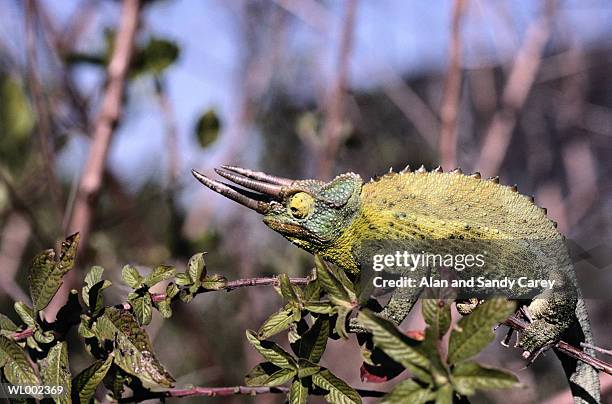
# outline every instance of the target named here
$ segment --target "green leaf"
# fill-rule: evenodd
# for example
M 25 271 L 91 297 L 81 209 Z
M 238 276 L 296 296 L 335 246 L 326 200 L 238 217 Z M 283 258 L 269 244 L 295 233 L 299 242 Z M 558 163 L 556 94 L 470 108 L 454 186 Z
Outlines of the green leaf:
M 175 281 L 177 285 L 181 286 L 185 286 L 190 285 L 193 283 L 191 279 L 187 273 L 178 273 L 175 278 Z
M 334 375 L 327 369 L 324 369 L 313 375 L 312 380 L 314 384 L 329 392 L 324 396 L 329 403 L 338 404 L 348 404 L 361 403 L 362 401 L 358 393 L 346 383 Z
M 372 312 L 368 310 L 364 310 L 359 313 L 358 318 L 359 323 L 372 332 L 374 344 L 385 352 L 388 356 L 408 369 L 417 377 L 426 382 L 431 382 L 429 371 L 431 364 L 429 357 L 419 348 L 419 343 L 411 339 L 399 332 L 395 326 L 389 322 L 377 316 Z
M 344 286 L 334 275 L 330 270 L 329 266 L 318 256 L 316 256 L 315 261 L 317 273 L 317 280 L 325 291 L 329 294 L 330 298 L 334 304 L 346 307 L 350 307 L 351 299 Z
M 34 310 L 22 302 L 14 302 L 14 308 L 17 313 L 23 322 L 29 327 L 36 327 L 36 318 Z
M 264 323 L 261 327 L 258 332 L 258 339 L 266 339 L 276 334 L 285 330 L 291 326 L 295 321 L 295 312 L 297 309 L 293 307 L 286 307 L 271 315 Z
M 33 336 L 36 341 L 40 343 L 49 343 L 53 341 L 54 340 L 54 336 L 52 332 L 51 331 L 47 331 L 43 332 L 38 329 L 37 328 L 34 332 Z
M 284 299 L 290 302 L 299 302 L 300 298 L 294 288 L 294 285 L 292 285 L 289 278 L 287 274 L 282 274 L 278 276 L 280 288 L 281 293 Z
M 89 326 L 89 317 L 85 315 L 81 315 L 81 321 L 78 328 L 78 332 L 82 337 L 86 339 L 95 337 L 96 335 L 93 331 Z
M 135 267 L 130 265 L 125 265 L 122 270 L 122 274 L 121 275 L 123 280 L 126 284 L 134 289 L 137 289 L 141 287 L 143 280 L 143 278 Z
M 289 394 L 289 404 L 307 404 L 308 394 L 308 388 L 302 384 L 302 380 L 297 380 L 292 383 Z
M 342 307 L 338 307 L 336 321 L 335 326 L 335 330 L 338 335 L 344 339 L 348 339 L 349 337 L 346 328 L 346 324 L 347 318 L 351 311 L 352 310 Z
M 153 303 L 163 318 L 167 319 L 171 317 L 172 315 L 171 301 L 167 298 L 162 301 Z
M 310 281 L 305 287 L 303 292 L 304 296 L 304 300 L 309 301 L 317 301 L 320 299 L 321 289 L 319 282 L 315 281 Z
M 299 359 L 298 364 L 298 370 L 297 374 L 299 378 L 305 378 L 313 375 L 321 370 L 321 366 L 318 365 L 305 359 Z
M 428 388 L 424 388 L 411 379 L 407 379 L 397 384 L 390 393 L 384 396 L 380 404 L 402 404 L 406 403 L 415 404 L 424 404 L 432 400 L 436 397 L 436 394 Z
M 462 318 L 452 332 L 449 343 L 448 362 L 453 364 L 469 358 L 477 354 L 494 339 L 493 326 L 507 319 L 508 316 L 514 312 L 515 308 L 515 303 L 502 298 L 497 298 L 488 300 L 479 306 L 469 315 Z
M 39 380 L 29 362 L 23 349 L 15 342 L 3 336 L 0 336 L 0 368 L 3 368 L 5 378 L 13 385 L 36 385 L 40 384 Z
M 148 74 L 154 74 L 158 75 L 175 62 L 179 55 L 180 50 L 176 43 L 162 38 L 158 38 L 152 37 L 144 47 L 136 51 L 131 65 L 130 70 L 133 75 Z
M 63 386 L 63 392 L 61 397 L 55 398 L 55 403 L 69 403 L 71 395 L 71 375 L 68 362 L 67 345 L 65 341 L 64 342 L 60 342 L 53 346 L 49 351 L 46 358 L 40 361 L 40 365 L 42 380 L 45 385 L 56 386 Z
M 452 380 L 456 390 L 461 394 L 466 395 L 471 395 L 475 393 L 475 390 L 494 389 L 498 389 L 514 387 L 518 384 L 518 380 L 515 375 L 500 369 L 486 367 L 471 361 L 458 363 L 453 370 L 452 375 Z
M 88 305 L 90 312 L 93 317 L 97 317 L 101 312 L 104 308 L 104 303 L 103 298 L 102 291 L 111 286 L 111 282 L 107 280 L 102 281 L 98 282 L 91 287 L 88 292 Z
M 325 350 L 329 334 L 330 324 L 329 316 L 321 316 L 316 319 L 314 324 L 303 334 L 301 338 L 294 342 L 291 346 L 295 353 L 300 358 L 305 358 L 314 363 L 318 363 L 320 360 Z
M 282 368 L 289 368 L 296 369 L 297 365 L 293 357 L 274 342 L 268 341 L 261 341 L 257 338 L 255 333 L 247 329 L 246 334 L 248 340 L 254 347 L 265 359 Z
M 436 393 L 436 399 L 435 404 L 452 404 L 453 402 L 453 398 L 454 392 L 452 386 L 448 384 L 446 384 L 439 388 Z
M 213 274 L 204 278 L 201 285 L 204 289 L 209 290 L 219 290 L 224 289 L 227 283 L 227 279 L 222 276 L 217 274 Z
M 152 302 L 150 294 L 147 292 L 140 296 L 137 296 L 133 298 L 128 300 L 132 306 L 136 319 L 140 325 L 147 325 L 151 322 L 152 316 Z
M 324 314 L 331 314 L 335 311 L 335 307 L 330 302 L 322 301 L 313 301 L 304 303 L 304 309 L 308 311 L 313 313 Z
M 247 386 L 260 386 L 273 374 L 278 371 L 282 369 L 270 362 L 263 362 L 254 367 L 247 375 L 245 378 L 245 382 Z
M 76 233 L 68 238 L 62 243 L 60 254 L 57 260 L 55 253 L 52 249 L 44 251 L 35 257 L 30 267 L 28 278 L 30 288 L 30 292 L 34 305 L 35 310 L 39 311 L 45 308 L 58 290 L 62 283 L 62 278 L 69 270 L 73 268 L 80 234 Z
M 422 311 L 424 319 L 429 329 L 432 338 L 439 340 L 447 333 L 451 322 L 451 318 L 450 301 L 441 299 L 422 299 Z
M 97 387 L 102 381 L 110 367 L 113 360 L 113 356 L 108 356 L 105 361 L 101 360 L 95 362 L 90 366 L 78 374 L 72 381 L 72 393 L 73 401 L 77 403 L 89 403 L 95 392 Z
M 204 257 L 206 253 L 198 253 L 191 257 L 188 263 L 187 273 L 192 282 L 193 283 L 198 285 L 198 288 L 201 284 L 201 282 L 206 275 L 206 266 Z
M 220 131 L 221 126 L 221 122 L 213 108 L 206 111 L 199 117 L 195 127 L 195 134 L 199 144 L 202 148 L 206 148 L 216 140 Z
M 84 280 L 84 285 L 82 289 L 82 294 L 83 300 L 89 307 L 89 292 L 94 285 L 102 281 L 102 277 L 104 270 L 104 268 L 100 266 L 92 266 L 90 270 L 86 276 Z
M 161 265 L 155 268 L 150 274 L 145 277 L 143 283 L 148 286 L 151 287 L 156 284 L 163 281 L 171 278 L 175 276 L 176 272 L 175 268 L 171 266 Z
M 12 334 L 17 331 L 18 331 L 18 327 L 17 326 L 10 318 L 5 315 L 0 313 L 0 335 L 3 335 L 8 336 Z
M 102 315 L 95 322 L 92 329 L 99 340 L 108 340 L 114 342 L 114 362 L 126 372 L 139 378 L 144 386 L 155 387 L 160 386 L 169 388 L 174 380 L 154 355 L 149 337 L 144 329 L 139 326 L 135 318 L 129 311 L 111 307 L 107 307 Z
M 274 386 L 279 386 L 284 384 L 291 380 L 295 377 L 297 373 L 297 369 L 284 368 L 277 371 L 263 380 L 261 385 L 273 387 Z

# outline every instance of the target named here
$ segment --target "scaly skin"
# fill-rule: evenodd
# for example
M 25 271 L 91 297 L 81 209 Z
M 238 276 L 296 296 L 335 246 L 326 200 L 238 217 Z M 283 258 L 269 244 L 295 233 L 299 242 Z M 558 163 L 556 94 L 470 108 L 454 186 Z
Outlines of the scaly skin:
M 545 251 L 537 251 L 542 260 L 538 268 L 510 251 L 491 264 L 505 274 L 520 266 L 523 273 L 541 275 L 543 265 L 545 274 L 563 277 L 560 281 L 573 286 L 570 290 L 537 296 L 527 307 L 533 321 L 522 333 L 519 344 L 532 358 L 562 339 L 576 346 L 583 342 L 592 343 L 592 336 L 584 304 L 578 290 L 568 252 L 554 223 L 546 217 L 545 211 L 534 204 L 533 199 L 518 193 L 515 187 L 500 185 L 497 180 L 482 180 L 479 175 L 463 175 L 459 170 L 449 173 L 421 169 L 415 172 L 390 173 L 377 180 L 364 184 L 358 175 L 351 173 L 340 175 L 329 183 L 313 180 L 264 179 L 262 172 L 247 176 L 276 184 L 273 191 L 251 188 L 273 196 L 272 202 L 260 203 L 257 208 L 264 216 L 264 223 L 304 250 L 319 255 L 355 275 L 367 262 L 370 254 L 361 248 L 367 240 L 392 240 L 411 242 L 422 240 L 542 240 Z M 599 379 L 596 370 L 581 362 L 560 355 L 576 403 L 600 403 Z M 381 314 L 399 325 L 418 298 L 418 294 L 401 288 L 396 290 Z M 467 315 L 477 304 L 473 301 L 457 301 L 457 309 Z M 218 192 L 223 193 L 209 184 L 210 180 L 195 172 L 198 179 Z M 353 331 L 359 331 L 359 325 L 352 321 Z M 216 171 L 227 178 L 236 181 L 222 171 Z

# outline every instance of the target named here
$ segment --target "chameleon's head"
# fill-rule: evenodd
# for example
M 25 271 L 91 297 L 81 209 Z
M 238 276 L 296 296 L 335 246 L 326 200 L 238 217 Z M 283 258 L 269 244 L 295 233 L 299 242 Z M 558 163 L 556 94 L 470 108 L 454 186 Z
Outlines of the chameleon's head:
M 273 176 L 260 172 L 229 166 L 222 166 L 222 169 L 214 169 L 218 174 L 234 183 L 226 184 L 211 179 L 192 169 L 193 175 L 203 184 L 214 191 L 262 214 L 264 223 L 300 247 L 311 252 L 318 252 L 331 245 L 350 224 L 359 209 L 362 181 L 359 175 L 352 173 L 343 174 L 326 183 L 318 180 L 292 180 Z M 240 185 L 246 189 L 240 188 L 234 184 Z

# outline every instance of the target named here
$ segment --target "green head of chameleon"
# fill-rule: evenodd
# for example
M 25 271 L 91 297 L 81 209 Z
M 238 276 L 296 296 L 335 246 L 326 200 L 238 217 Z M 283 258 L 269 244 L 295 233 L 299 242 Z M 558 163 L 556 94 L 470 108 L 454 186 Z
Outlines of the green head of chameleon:
M 235 184 L 228 184 L 213 180 L 195 170 L 191 170 L 196 179 L 212 190 L 263 215 L 263 222 L 268 226 L 301 248 L 312 253 L 320 253 L 331 247 L 353 220 L 360 208 L 360 197 L 363 181 L 359 175 L 352 173 L 341 174 L 329 182 L 317 180 L 294 180 L 273 176 L 260 172 L 232 166 L 224 166 L 214 171 Z

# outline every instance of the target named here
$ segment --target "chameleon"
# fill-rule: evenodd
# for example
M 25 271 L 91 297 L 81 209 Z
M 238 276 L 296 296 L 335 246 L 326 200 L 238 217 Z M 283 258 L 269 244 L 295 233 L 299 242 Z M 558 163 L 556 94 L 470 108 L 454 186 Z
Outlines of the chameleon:
M 531 239 L 557 241 L 555 250 L 546 252 L 548 270 L 562 275 L 575 293 L 539 295 L 529 300 L 523 308 L 530 321 L 516 344 L 524 350 L 523 357 L 532 360 L 561 340 L 579 347 L 581 342 L 592 344 L 593 338 L 584 301 L 578 289 L 568 251 L 554 222 L 546 216 L 546 210 L 537 206 L 532 198 L 518 192 L 516 186 L 501 185 L 498 178 L 482 179 L 479 173 L 465 175 L 458 169 L 446 173 L 440 168 L 428 172 L 423 166 L 414 172 L 408 167 L 399 172 L 391 172 L 365 183 L 358 174 L 350 172 L 339 175 L 327 182 L 314 179 L 293 180 L 234 166 L 224 165 L 214 171 L 232 183 L 220 182 L 192 169 L 194 177 L 208 188 L 262 215 L 265 224 L 300 248 L 338 266 L 348 273 L 358 275 L 366 262 L 365 253 L 358 248 L 367 239 L 390 239 L 405 240 L 426 239 L 443 240 L 455 238 L 470 239 L 496 238 L 507 239 Z M 576 403 L 601 403 L 598 372 L 594 367 L 558 353 Z M 408 314 L 418 298 L 418 292 L 408 296 L 402 288 L 395 290 L 380 315 L 399 325 Z M 477 299 L 462 299 L 455 302 L 458 312 L 467 316 L 481 301 Z M 507 266 L 518 265 L 510 259 L 497 264 Z M 358 333 L 359 325 L 352 321 L 349 327 Z M 584 349 L 590 355 L 592 350 Z

